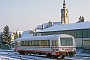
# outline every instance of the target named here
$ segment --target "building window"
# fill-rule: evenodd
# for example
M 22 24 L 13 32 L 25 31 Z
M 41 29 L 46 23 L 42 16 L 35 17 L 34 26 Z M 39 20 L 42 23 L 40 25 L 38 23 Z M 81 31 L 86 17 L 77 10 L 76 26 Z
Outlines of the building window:
M 88 34 L 88 30 L 86 29 L 84 30 L 83 31 L 83 38 L 87 38 Z

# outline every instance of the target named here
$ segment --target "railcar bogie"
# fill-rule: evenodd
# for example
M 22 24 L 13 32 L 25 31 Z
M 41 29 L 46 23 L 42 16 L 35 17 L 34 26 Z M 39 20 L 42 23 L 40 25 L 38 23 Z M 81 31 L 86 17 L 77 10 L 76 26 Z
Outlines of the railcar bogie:
M 51 54 L 49 53 L 47 53 L 46 56 L 47 58 L 51 58 Z

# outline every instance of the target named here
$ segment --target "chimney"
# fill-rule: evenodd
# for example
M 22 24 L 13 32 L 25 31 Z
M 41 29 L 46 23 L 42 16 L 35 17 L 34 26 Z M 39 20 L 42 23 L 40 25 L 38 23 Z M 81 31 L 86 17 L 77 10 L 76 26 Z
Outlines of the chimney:
M 44 25 L 42 23 L 42 31 L 44 29 Z

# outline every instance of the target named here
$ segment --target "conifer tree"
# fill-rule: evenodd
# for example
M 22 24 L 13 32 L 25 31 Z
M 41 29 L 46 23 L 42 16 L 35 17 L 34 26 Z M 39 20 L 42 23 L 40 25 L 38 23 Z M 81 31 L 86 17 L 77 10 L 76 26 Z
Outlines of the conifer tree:
M 0 41 L 2 44 L 3 40 L 3 33 L 1 33 L 0 36 Z
M 4 29 L 2 38 L 3 44 L 8 44 L 10 47 L 11 43 L 10 45 L 11 41 L 11 35 L 9 31 L 9 27 L 6 25 L 3 29 L 3 31 Z
M 79 18 L 78 24 L 80 22 L 84 22 L 84 18 L 85 17 L 81 16 Z

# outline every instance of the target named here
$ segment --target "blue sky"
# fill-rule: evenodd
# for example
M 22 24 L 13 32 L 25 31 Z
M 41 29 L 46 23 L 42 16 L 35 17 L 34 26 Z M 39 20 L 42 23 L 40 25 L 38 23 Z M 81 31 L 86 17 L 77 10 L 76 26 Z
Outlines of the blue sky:
M 9 26 L 11 32 L 12 31 L 16 31 L 18 27 L 18 30 L 22 30 L 25 31 L 23 30 L 33 29 L 38 25 L 45 23 L 47 23 L 49 21 L 55 22 L 56 21 L 61 21 L 60 17 L 61 15 L 60 11 L 61 13 L 61 11 L 63 0 L 0 0 L 0 31 L 3 31 L 4 26 L 7 25 Z M 83 16 L 85 17 L 85 21 L 90 21 L 90 0 L 66 0 L 66 5 L 69 11 L 69 23 L 74 23 L 78 21 L 79 16 Z

